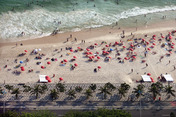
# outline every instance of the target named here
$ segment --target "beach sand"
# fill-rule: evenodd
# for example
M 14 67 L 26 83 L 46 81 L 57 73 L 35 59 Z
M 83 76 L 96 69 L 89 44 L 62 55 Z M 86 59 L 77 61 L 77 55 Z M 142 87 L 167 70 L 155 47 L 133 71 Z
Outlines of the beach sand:
M 151 76 L 156 83 L 158 76 L 166 73 L 171 74 L 175 81 L 176 79 L 175 71 L 173 66 L 176 65 L 175 55 L 174 48 L 170 57 L 166 57 L 165 54 L 169 52 L 165 49 L 170 47 L 161 48 L 161 44 L 167 42 L 163 38 L 161 43 L 157 40 L 161 38 L 160 33 L 162 33 L 164 37 L 171 31 L 175 29 L 176 21 L 168 21 L 163 23 L 155 24 L 150 26 L 138 27 L 136 32 L 136 28 L 125 28 L 117 29 L 120 27 L 117 26 L 113 28 L 109 27 L 106 27 L 94 29 L 89 29 L 78 32 L 69 32 L 53 36 L 49 36 L 37 39 L 16 42 L 0 43 L 0 83 L 28 83 L 38 82 L 39 78 L 39 75 L 46 75 L 50 77 L 53 83 L 58 82 L 61 76 L 64 80 L 61 82 L 72 83 L 105 83 L 109 82 L 114 83 L 119 83 L 126 82 L 132 84 L 141 79 L 141 75 L 147 73 L 151 73 Z M 118 45 L 114 47 L 106 47 L 106 44 L 100 45 L 102 41 L 106 41 L 109 46 L 110 42 L 113 46 L 116 40 L 118 42 L 123 41 L 123 46 L 129 47 L 131 43 L 135 41 L 132 39 L 136 39 L 143 38 L 147 41 L 149 41 L 155 33 L 157 39 L 153 41 L 156 45 L 148 52 L 147 57 L 144 57 L 145 48 L 141 46 L 135 48 L 134 52 L 138 53 L 137 54 L 136 59 L 132 62 L 128 60 L 124 60 L 124 63 L 119 63 L 118 57 L 125 58 L 128 51 L 127 48 L 123 51 L 120 50 L 124 47 Z M 94 45 L 95 43 L 99 44 L 95 48 L 89 50 L 94 54 L 99 51 L 100 60 L 96 62 L 94 61 L 90 62 L 86 56 L 82 53 L 86 52 L 86 48 L 91 45 Z M 102 51 L 103 47 L 106 50 L 111 48 L 115 50 L 108 55 L 112 59 L 108 62 L 104 61 L 105 56 L 102 56 Z M 35 58 L 39 54 L 33 55 L 29 54 L 35 49 L 41 48 L 40 54 L 45 54 L 42 59 L 36 60 Z M 20 64 L 20 61 L 25 61 L 27 57 L 30 62 L 25 62 L 20 65 L 25 67 L 25 71 L 23 71 L 19 68 L 15 68 L 15 66 Z M 81 47 L 84 51 L 72 52 L 64 48 L 71 47 L 75 50 L 77 50 L 77 47 Z M 70 64 L 74 65 L 76 62 L 78 65 L 74 70 L 70 70 Z M 65 66 L 61 66 L 61 61 L 65 59 L 69 60 L 68 61 Z M 122 30 L 126 30 L 125 31 L 126 38 L 121 38 Z M 27 50 L 26 55 L 18 58 L 18 54 L 25 53 L 24 50 Z M 102 68 L 95 73 L 93 69 L 99 66 Z M 20 75 L 13 74 L 14 70 L 21 71 Z M 121 55 L 116 57 L 116 52 L 115 48 L 117 48 Z M 176 43 L 176 36 L 172 36 L 172 42 Z M 77 57 L 76 61 L 70 62 L 74 55 Z M 160 63 L 159 60 L 161 56 L 165 56 Z M 51 58 L 57 58 L 57 61 L 51 61 Z M 72 33 L 72 39 L 71 37 L 67 43 L 66 41 L 70 36 Z M 36 65 L 36 62 L 41 62 L 40 65 Z M 46 69 L 41 69 L 41 65 L 42 66 L 46 67 Z M 151 42 L 147 47 L 148 49 L 152 44 Z M 146 61 L 145 63 L 141 63 L 142 59 Z M 131 31 L 135 35 L 131 37 Z M 143 37 L 146 33 L 149 37 Z M 49 60 L 52 64 L 46 64 Z M 29 72 L 27 71 L 33 69 L 33 72 Z M 77 42 L 73 39 L 76 37 L 77 38 Z M 13 62 L 17 58 L 17 63 Z M 85 43 L 82 43 L 82 40 L 85 40 Z M 20 43 L 23 43 L 23 46 L 20 46 Z M 7 68 L 3 67 L 7 64 Z M 56 77 L 52 77 L 54 73 Z M 126 41 L 131 39 L 133 41 Z M 155 52 L 158 54 L 151 54 Z M 142 40 L 138 40 L 139 43 Z M 46 58 L 50 58 L 47 61 Z M 148 65 L 146 68 L 146 62 Z M 130 70 L 133 69 L 133 72 Z M 63 57 L 59 56 L 63 55 Z

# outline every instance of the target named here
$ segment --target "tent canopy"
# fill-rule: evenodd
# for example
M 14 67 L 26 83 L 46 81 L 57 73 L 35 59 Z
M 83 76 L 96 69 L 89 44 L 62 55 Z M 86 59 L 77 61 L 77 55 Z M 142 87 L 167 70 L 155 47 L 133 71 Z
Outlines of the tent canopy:
M 151 82 L 151 80 L 150 76 L 146 75 L 141 75 L 142 78 L 144 82 Z
M 163 74 L 162 76 L 167 80 L 165 81 L 172 82 L 173 80 L 173 79 L 171 75 L 169 74 Z
M 39 75 L 39 81 L 42 83 L 47 83 L 49 81 L 47 80 L 46 79 L 46 75 Z

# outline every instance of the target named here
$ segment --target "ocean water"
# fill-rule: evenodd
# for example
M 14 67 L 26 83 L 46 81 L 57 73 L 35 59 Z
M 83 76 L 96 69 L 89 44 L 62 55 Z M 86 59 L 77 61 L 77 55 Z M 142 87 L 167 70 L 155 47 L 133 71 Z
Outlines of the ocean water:
M 127 27 L 132 27 L 156 22 L 161 21 L 163 16 L 166 15 L 168 20 L 174 19 L 175 21 L 176 15 L 176 0 L 0 0 L 0 36 L 1 42 L 8 41 L 17 41 L 23 39 L 28 39 L 49 35 L 56 29 L 60 30 L 60 33 L 70 31 L 77 31 L 82 30 L 88 28 L 94 28 L 104 26 L 108 26 L 113 25 L 117 22 L 122 23 L 119 25 Z M 138 24 L 134 23 L 137 19 Z M 24 32 L 23 38 L 21 33 Z M 143 16 L 146 15 L 146 17 Z

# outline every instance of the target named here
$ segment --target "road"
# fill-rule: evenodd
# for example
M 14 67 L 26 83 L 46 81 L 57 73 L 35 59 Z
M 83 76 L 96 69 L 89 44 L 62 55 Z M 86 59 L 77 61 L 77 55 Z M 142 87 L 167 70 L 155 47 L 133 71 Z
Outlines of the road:
M 67 112 L 71 110 L 78 111 L 93 110 L 99 108 L 106 108 L 110 109 L 114 108 L 117 109 L 121 109 L 126 110 L 132 114 L 132 117 L 140 117 L 140 103 L 138 102 L 117 102 L 99 101 L 92 101 L 94 102 L 88 101 L 81 102 L 69 101 L 53 101 L 55 102 L 47 101 L 43 102 L 39 101 L 34 101 L 36 102 L 30 101 L 21 102 L 23 101 L 7 101 L 9 102 L 5 102 L 6 111 L 9 110 L 25 111 L 30 112 L 30 111 L 41 110 L 50 110 L 54 112 L 59 116 L 61 116 Z M 176 109 L 175 102 L 142 102 L 141 105 L 141 117 L 169 117 L 170 112 L 174 112 L 176 115 Z M 3 110 L 3 102 L 0 102 L 0 111 L 2 114 Z

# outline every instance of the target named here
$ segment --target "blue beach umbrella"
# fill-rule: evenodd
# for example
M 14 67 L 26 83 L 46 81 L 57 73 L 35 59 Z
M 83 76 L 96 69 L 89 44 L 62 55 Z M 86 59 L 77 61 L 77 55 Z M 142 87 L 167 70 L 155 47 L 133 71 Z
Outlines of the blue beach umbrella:
M 112 47 L 111 49 L 110 47 L 110 51 L 113 51 Z
M 20 61 L 20 63 L 23 63 L 23 61 Z

